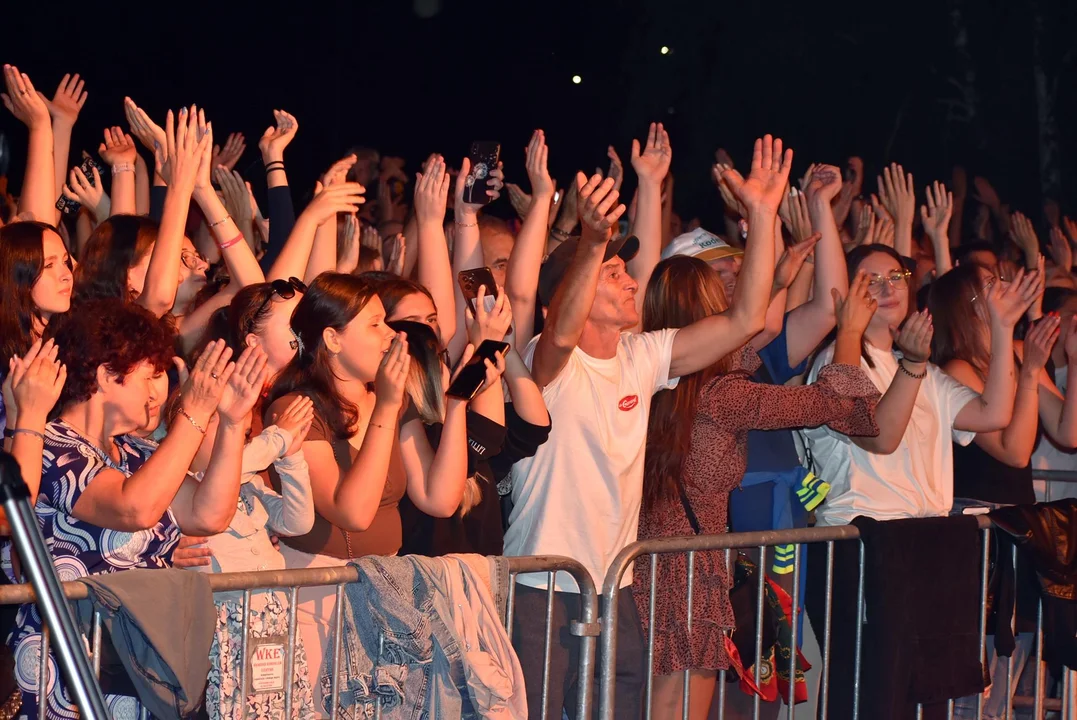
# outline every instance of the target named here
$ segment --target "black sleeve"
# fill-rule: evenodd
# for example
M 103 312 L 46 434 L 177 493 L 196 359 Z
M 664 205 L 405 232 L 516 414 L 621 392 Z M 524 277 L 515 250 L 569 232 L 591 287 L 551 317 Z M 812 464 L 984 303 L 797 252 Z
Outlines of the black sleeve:
M 266 251 L 260 261 L 263 271 L 267 272 L 279 255 L 296 222 L 295 210 L 289 186 L 285 185 L 269 188 L 267 192 L 268 196 L 269 236 Z
M 159 222 L 163 214 L 163 209 L 165 198 L 167 191 L 167 186 L 161 185 L 152 185 L 150 189 L 150 204 L 149 217 L 154 220 Z
M 508 475 L 512 467 L 516 462 L 533 456 L 541 445 L 547 441 L 551 428 L 549 422 L 545 425 L 535 425 L 524 420 L 517 414 L 512 403 L 507 403 L 505 408 L 506 416 L 506 427 L 505 440 L 500 453 L 490 459 L 490 465 L 496 482 Z

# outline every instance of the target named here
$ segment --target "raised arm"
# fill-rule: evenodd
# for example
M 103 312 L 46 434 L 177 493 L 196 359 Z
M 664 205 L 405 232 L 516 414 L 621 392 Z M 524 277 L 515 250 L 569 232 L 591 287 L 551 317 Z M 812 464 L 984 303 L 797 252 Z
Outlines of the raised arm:
M 180 109 L 178 123 L 170 110 L 167 115 L 165 132 L 166 144 L 157 148 L 155 158 L 159 173 L 168 185 L 164 208 L 156 242 L 150 258 L 143 290 L 136 302 L 160 317 L 172 310 L 178 283 L 182 244 L 191 197 L 194 190 L 203 153 L 211 140 L 210 133 L 199 134 L 199 112 L 195 106 Z
M 427 159 L 422 171 L 416 174 L 414 202 L 418 236 L 417 281 L 431 293 L 437 313 L 442 343 L 447 346 L 456 334 L 457 321 L 453 272 L 444 227 L 444 221 L 451 179 L 446 170 L 445 160 L 435 153 Z M 462 214 L 456 216 L 457 229 L 456 246 L 458 253 L 473 252 L 478 244 L 477 207 L 461 203 L 456 206 Z M 470 169 L 469 161 L 465 159 L 456 183 L 460 188 Z
M 792 311 L 788 320 L 787 333 L 787 347 L 790 366 L 795 367 L 805 360 L 835 325 L 834 309 L 830 297 L 833 290 L 844 296 L 848 291 L 848 277 L 844 253 L 838 228 L 832 209 L 832 202 L 842 188 L 841 174 L 837 167 L 830 165 L 816 165 L 804 189 L 811 226 L 821 236 L 814 253 L 814 292 L 812 299 Z
M 638 205 L 633 231 L 639 241 L 639 250 L 636 255 L 627 265 L 630 274 L 639 283 L 640 289 L 636 294 L 637 309 L 642 317 L 643 304 L 650 277 L 660 258 L 664 242 L 662 186 L 670 167 L 672 153 L 668 134 L 661 123 L 651 123 L 647 138 L 641 152 L 640 141 L 632 140 L 631 163 L 638 177 Z
M 306 283 L 310 283 L 321 273 L 334 271 L 336 266 L 337 219 L 335 214 L 320 224 L 315 232 L 313 241 L 303 276 Z M 321 185 L 328 188 L 345 183 L 347 174 L 356 161 L 356 156 L 352 154 L 334 163 L 322 178 Z M 316 193 L 320 191 L 316 188 Z
M 318 227 L 336 218 L 337 213 L 355 213 L 363 201 L 363 187 L 358 183 L 350 182 L 340 183 L 324 189 L 320 182 L 316 185 L 315 196 L 296 221 L 288 238 L 278 253 L 267 275 L 267 280 L 284 279 L 291 277 L 302 277 L 305 273 Z M 271 220 L 271 233 L 274 224 Z
M 35 220 L 52 224 L 59 216 L 55 206 L 57 196 L 53 150 L 53 131 L 48 108 L 42 96 L 38 94 L 27 75 L 14 66 L 4 64 L 3 73 L 7 92 L 0 94 L 0 98 L 7 109 L 29 129 L 28 150 L 25 173 L 18 206 L 19 213 L 30 213 Z
M 553 381 L 565 367 L 583 332 L 594 301 L 607 244 L 612 236 L 612 229 L 626 209 L 618 203 L 619 193 L 613 189 L 614 180 L 596 174 L 588 181 L 582 173 L 578 173 L 576 180 L 583 231 L 573 260 L 559 283 L 550 305 L 544 331 L 539 338 L 533 357 L 532 374 L 538 387 L 544 387 Z
M 58 197 L 61 190 L 60 186 L 67 171 L 72 131 L 79 114 L 87 99 L 87 94 L 84 90 L 84 83 L 77 72 L 73 77 L 66 73 L 59 84 L 51 101 L 39 94 L 46 104 L 52 119 L 54 171 L 56 184 L 54 197 Z
M 136 165 L 137 151 L 131 136 L 124 134 L 119 126 L 104 130 L 104 142 L 99 146 L 98 154 L 111 169 L 112 181 L 110 197 L 112 214 L 137 214 L 136 189 Z
M 515 332 L 514 342 L 518 348 L 525 347 L 533 337 L 535 308 L 540 270 L 545 252 L 549 228 L 549 215 L 555 189 L 555 185 L 547 169 L 548 148 L 545 142 L 544 132 L 540 129 L 534 131 L 526 151 L 526 168 L 532 191 L 524 220 L 511 252 L 507 269 L 505 290 L 514 310 Z
M 926 205 L 921 206 L 920 212 L 922 223 L 934 249 L 936 265 L 936 279 L 952 269 L 948 229 L 954 209 L 953 193 L 949 192 L 943 184 L 935 181 L 933 186 L 929 186 L 925 189 Z
M 1015 380 L 1013 339 L 1014 327 L 1042 290 L 1044 281 L 1042 272 L 1035 271 L 1027 274 L 1020 270 L 1012 283 L 995 282 L 986 297 L 990 317 L 991 337 L 991 358 L 982 394 L 965 405 L 955 418 L 954 425 L 955 429 L 976 432 L 988 432 L 1004 428 L 1010 423 L 1014 407 Z
M 894 163 L 890 167 L 884 168 L 883 175 L 878 178 L 879 195 L 884 206 L 894 221 L 895 231 L 894 248 L 903 257 L 912 257 L 912 232 L 916 209 L 913 177 L 911 173 L 906 175 L 901 165 Z
M 275 126 L 269 126 L 259 140 L 258 145 L 266 172 L 267 194 L 267 204 L 270 222 L 266 253 L 262 260 L 263 269 L 269 270 L 280 253 L 296 222 L 296 216 L 283 160 L 284 151 L 294 138 L 298 128 L 298 124 L 294 116 L 282 110 L 273 110 Z
M 767 135 L 755 142 L 749 178 L 743 179 L 732 169 L 721 175 L 747 210 L 748 234 L 744 259 L 730 310 L 705 318 L 680 330 L 674 340 L 669 377 L 678 377 L 696 372 L 710 366 L 726 355 L 738 349 L 764 328 L 767 309 L 770 303 L 775 261 L 775 226 L 778 208 L 787 185 L 793 154 L 792 149 L 783 150 L 782 141 Z

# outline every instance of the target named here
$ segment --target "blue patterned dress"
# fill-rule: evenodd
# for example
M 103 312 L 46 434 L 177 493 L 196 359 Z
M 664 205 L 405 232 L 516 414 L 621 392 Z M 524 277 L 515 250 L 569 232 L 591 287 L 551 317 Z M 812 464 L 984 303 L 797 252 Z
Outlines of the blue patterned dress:
M 125 435 L 115 439 L 120 452 L 119 463 L 107 457 L 70 425 L 59 419 L 46 425 L 41 486 L 35 511 L 61 581 L 136 568 L 166 568 L 171 566 L 171 556 L 180 538 L 180 529 L 169 509 L 152 529 L 131 533 L 103 528 L 75 518 L 72 511 L 82 493 L 100 470 L 111 468 L 129 476 L 143 465 L 153 450 L 145 441 L 133 442 Z M 14 631 L 8 641 L 14 652 L 15 672 L 23 703 L 20 716 L 34 719 L 38 714 L 37 690 L 40 662 L 40 637 L 42 622 L 35 604 L 20 606 Z M 47 717 L 59 720 L 72 720 L 79 717 L 79 711 L 68 694 L 55 657 L 50 654 L 48 665 L 48 692 Z M 136 698 L 106 694 L 106 703 L 113 718 L 137 718 L 140 707 Z M 10 544 L 4 552 L 10 554 Z

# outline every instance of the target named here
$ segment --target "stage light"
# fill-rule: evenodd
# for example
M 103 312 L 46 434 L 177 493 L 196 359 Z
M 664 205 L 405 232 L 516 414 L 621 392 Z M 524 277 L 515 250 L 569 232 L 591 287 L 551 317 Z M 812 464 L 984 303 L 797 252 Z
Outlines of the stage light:
M 572 82 L 575 84 L 579 84 L 583 81 L 580 75 L 574 75 L 572 78 Z
M 661 54 L 665 55 L 669 53 L 669 48 L 666 46 L 662 46 L 660 50 Z

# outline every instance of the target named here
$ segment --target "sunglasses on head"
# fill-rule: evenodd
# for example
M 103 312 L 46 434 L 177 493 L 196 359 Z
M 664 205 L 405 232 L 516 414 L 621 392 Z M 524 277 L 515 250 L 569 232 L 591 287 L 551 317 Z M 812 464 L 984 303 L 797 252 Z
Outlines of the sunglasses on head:
M 288 280 L 276 279 L 269 283 L 272 291 L 263 301 L 255 312 L 251 317 L 258 318 L 275 296 L 284 300 L 288 300 L 294 297 L 297 291 L 304 294 L 307 290 L 307 286 L 300 279 L 291 276 Z

